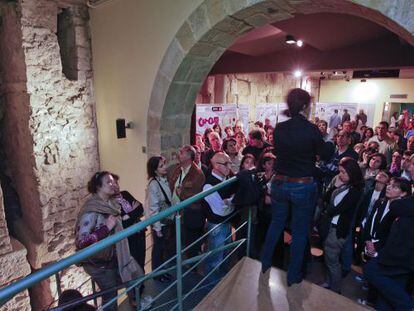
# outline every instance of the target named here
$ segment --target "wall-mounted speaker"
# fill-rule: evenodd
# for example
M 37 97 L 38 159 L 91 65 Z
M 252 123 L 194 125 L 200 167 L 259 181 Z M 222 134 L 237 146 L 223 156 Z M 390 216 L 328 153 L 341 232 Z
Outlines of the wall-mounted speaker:
M 126 138 L 126 123 L 125 119 L 117 119 L 116 122 L 116 127 L 117 137 L 118 139 L 122 138 Z

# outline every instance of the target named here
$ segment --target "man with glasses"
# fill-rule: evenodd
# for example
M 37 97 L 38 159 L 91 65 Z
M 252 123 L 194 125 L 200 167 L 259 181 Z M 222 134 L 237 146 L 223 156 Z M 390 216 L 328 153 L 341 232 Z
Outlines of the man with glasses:
M 215 249 L 231 242 L 231 225 L 228 218 L 231 216 L 234 211 L 234 207 L 231 203 L 231 201 L 235 192 L 234 186 L 228 186 L 207 196 L 202 201 L 203 206 L 207 219 L 207 230 L 209 233 L 207 241 L 208 245 L 208 251 Z M 228 155 L 222 152 L 217 152 L 211 160 L 212 166 L 212 172 L 207 176 L 203 190 L 207 190 L 224 181 L 229 175 L 231 171 L 231 161 Z M 225 251 L 221 251 L 207 257 L 206 260 L 205 273 L 209 273 L 211 271 L 221 263 L 225 257 Z M 220 268 L 218 268 L 212 276 L 213 281 L 221 277 Z M 221 267 L 224 273 L 225 267 Z

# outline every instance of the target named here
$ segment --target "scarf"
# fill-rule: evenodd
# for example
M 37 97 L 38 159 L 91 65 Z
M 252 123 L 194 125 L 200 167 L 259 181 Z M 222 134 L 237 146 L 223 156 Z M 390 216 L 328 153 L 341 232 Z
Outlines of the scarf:
M 143 270 L 137 263 L 130 254 L 128 239 L 126 238 L 116 243 L 116 251 L 119 273 L 123 283 L 133 280 L 143 275 Z M 100 198 L 97 194 L 93 194 L 85 203 L 81 209 L 78 217 L 78 221 L 86 213 L 92 212 L 107 215 L 112 215 L 118 217 L 114 228 L 114 232 L 117 233 L 123 230 L 121 218 L 120 219 L 121 211 L 121 206 L 114 200 L 110 200 L 106 202 Z
M 391 174 L 395 174 L 399 172 L 399 168 L 397 164 L 394 162 L 392 162 L 390 167 L 389 171 Z

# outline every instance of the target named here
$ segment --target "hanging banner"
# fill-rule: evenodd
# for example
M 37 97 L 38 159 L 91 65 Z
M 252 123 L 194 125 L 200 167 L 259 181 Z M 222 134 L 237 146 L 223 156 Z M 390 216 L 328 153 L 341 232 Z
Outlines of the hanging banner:
M 196 133 L 203 135 L 207 128 L 212 128 L 215 124 L 219 124 L 223 131 L 226 126 L 234 126 L 235 122 L 239 119 L 242 121 L 245 128 L 248 128 L 248 112 L 249 106 L 240 104 L 238 109 L 237 104 L 196 104 Z

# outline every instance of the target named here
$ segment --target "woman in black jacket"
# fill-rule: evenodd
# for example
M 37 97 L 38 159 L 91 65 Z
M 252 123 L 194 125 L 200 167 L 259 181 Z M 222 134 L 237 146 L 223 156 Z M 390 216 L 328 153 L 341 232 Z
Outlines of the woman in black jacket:
M 127 191 L 120 191 L 119 182 L 119 176 L 115 174 L 111 174 L 116 182 L 115 189 L 116 187 L 116 193 L 114 199 L 122 206 L 121 212 L 122 222 L 123 228 L 127 228 L 132 225 L 140 221 L 144 211 L 141 203 L 137 200 Z M 146 229 L 141 231 L 128 237 L 128 242 L 131 254 L 144 271 L 145 268 L 145 254 L 146 246 L 145 235 Z
M 352 234 L 352 225 L 358 203 L 362 195 L 363 182 L 362 173 L 356 160 L 346 157 L 339 162 L 339 173 L 332 181 L 328 191 L 329 199 L 329 205 L 322 213 L 325 225 L 328 229 L 324 245 L 324 251 L 325 261 L 328 272 L 328 283 L 323 287 L 329 287 L 334 291 L 339 293 L 341 289 L 342 271 L 342 266 L 340 260 L 341 253 L 350 234 Z

